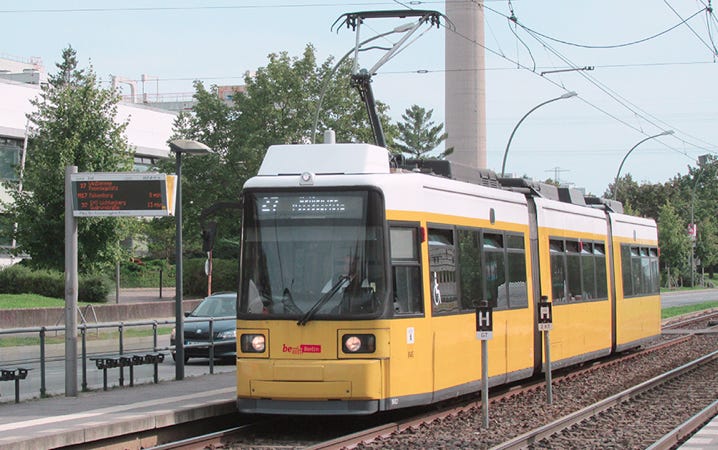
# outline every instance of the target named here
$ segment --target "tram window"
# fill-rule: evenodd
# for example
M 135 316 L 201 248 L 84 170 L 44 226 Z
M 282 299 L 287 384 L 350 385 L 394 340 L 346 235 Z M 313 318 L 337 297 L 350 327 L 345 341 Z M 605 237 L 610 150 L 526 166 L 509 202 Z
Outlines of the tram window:
M 642 275 L 641 260 L 640 256 L 634 255 L 632 251 L 631 266 L 631 274 L 633 290 L 634 295 L 637 295 L 641 293 L 643 288 L 642 279 Z
M 631 269 L 631 251 L 630 247 L 622 246 L 621 249 L 621 257 L 623 285 L 623 293 L 624 297 L 628 296 L 632 296 L 634 292 L 632 284 Z
M 596 284 L 595 261 L 592 251 L 591 253 L 584 251 L 581 256 L 583 291 L 583 300 L 589 300 L 597 298 L 595 282 Z
M 564 249 L 563 241 L 551 240 L 549 245 L 550 249 L 550 267 L 551 271 L 552 299 L 553 301 L 559 303 L 566 301 L 566 285 L 563 248 Z
M 481 234 L 479 230 L 474 230 L 458 229 L 457 234 L 459 245 L 460 281 L 460 289 L 461 307 L 465 310 L 469 310 L 476 307 L 483 298 L 482 289 L 481 248 L 480 238 Z
M 524 308 L 528 307 L 528 299 L 526 277 L 526 262 L 524 252 L 508 252 L 508 273 L 509 281 L 507 286 L 508 290 L 509 308 L 513 309 L 520 308 Z
M 434 313 L 439 315 L 459 312 L 458 295 L 458 289 L 456 277 L 457 262 L 452 229 L 428 228 L 430 285 L 432 302 Z
M 485 251 L 485 266 L 484 270 L 486 285 L 486 299 L 492 307 L 499 309 L 508 309 L 508 300 L 506 292 L 505 279 L 505 264 L 503 252 L 489 251 Z M 499 293 L 501 287 L 501 296 Z
M 659 290 L 658 250 L 654 247 L 633 247 L 626 245 L 622 245 L 621 250 L 622 271 L 624 291 L 624 297 L 658 294 Z
M 550 252 L 553 254 L 554 253 L 563 253 L 564 251 L 564 243 L 563 241 L 555 240 L 551 239 L 549 243 Z
M 418 244 L 418 227 L 391 227 L 390 232 L 390 247 L 392 263 L 392 278 L 394 297 L 394 311 L 398 314 L 410 314 L 423 313 L 423 304 L 421 292 L 420 267 Z
M 393 270 L 394 296 L 395 294 L 394 305 L 395 313 L 401 314 L 408 313 L 423 313 L 423 305 L 421 301 L 420 284 L 420 272 L 418 266 L 394 266 Z
M 484 243 L 483 245 L 484 249 L 501 249 L 504 247 L 503 242 L 503 236 L 498 234 L 494 234 L 484 233 Z
M 568 287 L 569 296 L 568 301 L 579 301 L 583 300 L 583 296 L 581 266 L 581 258 L 579 253 L 579 243 L 576 241 L 566 241 L 566 263 Z
M 525 248 L 524 237 L 521 235 L 507 235 L 506 238 L 507 243 L 507 247 L 513 249 L 523 249 Z
M 549 243 L 550 254 L 552 291 L 554 302 L 566 302 L 589 301 L 608 298 L 608 283 L 606 267 L 605 243 L 558 239 L 551 239 Z
M 391 250 L 391 255 L 392 259 L 400 259 L 417 260 L 417 230 L 413 228 L 391 228 L 390 232 Z

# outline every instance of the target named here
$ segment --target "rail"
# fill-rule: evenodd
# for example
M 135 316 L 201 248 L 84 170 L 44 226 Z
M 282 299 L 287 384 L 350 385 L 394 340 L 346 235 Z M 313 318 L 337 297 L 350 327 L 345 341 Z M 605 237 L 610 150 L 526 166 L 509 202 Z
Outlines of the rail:
M 78 326 L 81 344 L 81 354 L 78 358 L 78 362 L 81 366 L 81 388 L 83 392 L 90 390 L 88 384 L 88 361 L 92 361 L 92 357 L 112 353 L 117 355 L 136 354 L 139 349 L 127 349 L 127 344 L 126 330 L 152 327 L 152 349 L 145 349 L 155 353 L 162 352 L 170 354 L 174 349 L 174 345 L 160 346 L 158 329 L 163 325 L 174 326 L 175 320 L 152 320 L 150 321 L 110 322 L 90 324 L 86 323 Z M 22 359 L 10 360 L 6 357 L 1 361 L 3 366 L 24 366 L 34 364 L 39 364 L 40 387 L 40 398 L 48 397 L 47 381 L 48 375 L 47 362 L 64 359 L 64 349 L 60 354 L 48 355 L 48 334 L 64 334 L 65 326 L 42 326 L 40 327 L 31 327 L 0 329 L 0 339 L 10 336 L 20 338 L 39 338 L 39 357 L 23 357 Z M 108 345 L 112 346 L 114 338 L 96 340 L 105 348 L 90 353 L 87 336 L 89 332 L 96 331 L 98 335 L 102 329 L 117 330 L 116 346 L 108 351 Z M 209 372 L 214 374 L 214 348 L 217 343 L 211 335 L 209 341 L 205 343 L 186 344 L 184 348 L 199 347 L 209 347 Z M 233 316 L 210 318 L 185 318 L 185 323 L 198 322 L 209 322 L 210 327 L 219 320 L 235 319 Z M 33 348 L 34 344 L 18 345 L 18 348 Z M 120 367 L 120 380 L 124 380 L 124 367 Z M 25 355 L 34 353 L 28 350 L 21 352 Z M 222 343 L 230 343 L 230 340 L 223 340 Z

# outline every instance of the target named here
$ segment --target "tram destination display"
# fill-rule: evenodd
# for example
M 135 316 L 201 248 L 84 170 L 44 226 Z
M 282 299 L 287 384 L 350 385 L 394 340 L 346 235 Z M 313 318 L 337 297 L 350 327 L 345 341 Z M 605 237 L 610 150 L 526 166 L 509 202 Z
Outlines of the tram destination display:
M 166 216 L 174 214 L 175 183 L 176 176 L 156 173 L 106 173 L 77 173 L 71 175 L 73 206 L 73 216 L 78 217 L 107 216 Z

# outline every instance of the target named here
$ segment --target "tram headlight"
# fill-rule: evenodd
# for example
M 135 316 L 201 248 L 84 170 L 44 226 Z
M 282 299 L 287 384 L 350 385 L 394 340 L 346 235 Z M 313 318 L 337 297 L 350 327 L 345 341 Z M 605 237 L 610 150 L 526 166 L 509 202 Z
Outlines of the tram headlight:
M 376 337 L 372 334 L 347 334 L 342 337 L 343 353 L 374 353 L 376 349 Z
M 247 353 L 263 353 L 266 348 L 266 339 L 264 335 L 260 334 L 245 334 L 241 336 L 241 351 Z

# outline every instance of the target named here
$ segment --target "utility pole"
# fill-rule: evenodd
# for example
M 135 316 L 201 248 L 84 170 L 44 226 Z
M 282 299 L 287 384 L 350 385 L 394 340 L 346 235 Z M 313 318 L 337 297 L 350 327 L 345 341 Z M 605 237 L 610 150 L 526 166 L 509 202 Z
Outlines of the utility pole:
M 558 184 L 561 184 L 560 179 L 560 173 L 563 172 L 567 172 L 571 170 L 567 169 L 563 169 L 557 166 L 553 168 L 545 171 L 546 172 L 554 172 L 554 176 L 553 180 Z

